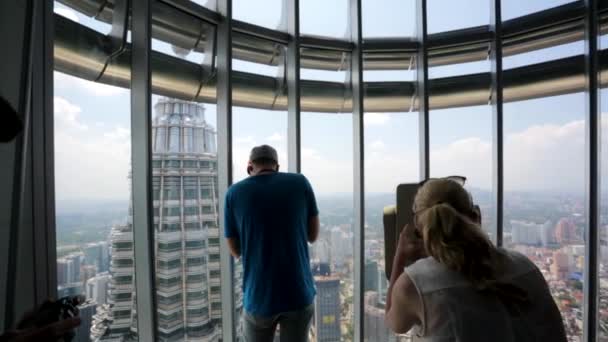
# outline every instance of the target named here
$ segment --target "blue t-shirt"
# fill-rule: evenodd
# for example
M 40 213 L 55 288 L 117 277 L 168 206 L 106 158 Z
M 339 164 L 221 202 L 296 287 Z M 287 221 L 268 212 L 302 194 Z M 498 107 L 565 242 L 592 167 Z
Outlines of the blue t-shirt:
M 318 215 L 318 209 L 311 185 L 303 175 L 297 174 L 275 172 L 250 177 L 233 185 L 228 189 L 225 200 L 225 237 L 239 239 L 244 273 L 243 282 L 244 306 L 247 311 L 255 315 L 270 316 L 282 312 L 299 310 L 311 304 L 316 293 L 310 265 L 308 243 L 308 223 L 310 218 Z

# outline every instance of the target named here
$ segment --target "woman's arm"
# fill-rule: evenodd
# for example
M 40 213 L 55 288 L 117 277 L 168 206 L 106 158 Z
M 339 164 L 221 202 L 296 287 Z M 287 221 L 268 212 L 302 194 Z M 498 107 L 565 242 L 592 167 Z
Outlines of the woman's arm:
M 425 257 L 424 248 L 422 244 L 422 240 L 416 237 L 413 231 L 413 225 L 405 225 L 407 226 L 401 231 L 393 262 L 387 295 L 386 308 L 386 313 L 390 310 L 392 303 L 392 294 L 394 285 L 403 273 L 405 268 L 421 258 Z
M 411 329 L 413 325 L 421 321 L 422 305 L 419 295 L 415 286 L 407 274 L 402 274 L 394 284 L 392 293 L 387 299 L 387 306 L 390 297 L 392 304 L 390 308 L 387 307 L 386 318 L 386 324 L 392 331 L 398 334 L 406 333 Z

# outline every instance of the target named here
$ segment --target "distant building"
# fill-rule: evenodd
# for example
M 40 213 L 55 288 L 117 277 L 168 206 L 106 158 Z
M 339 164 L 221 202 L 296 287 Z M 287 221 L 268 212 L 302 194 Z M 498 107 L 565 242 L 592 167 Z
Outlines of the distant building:
M 107 295 L 111 279 L 111 275 L 105 271 L 105 273 L 101 273 L 87 281 L 85 286 L 86 296 L 87 299 L 97 304 L 107 304 Z
M 374 291 L 379 292 L 379 284 L 378 263 L 374 261 L 369 261 L 365 263 L 364 276 L 364 291 Z
M 94 277 L 97 273 L 97 267 L 93 265 L 83 265 L 81 268 L 80 277 L 80 281 L 85 285 L 88 280 Z
M 340 265 L 346 264 L 347 260 L 351 258 L 353 253 L 353 237 L 352 232 L 345 232 L 342 228 L 338 227 L 333 227 L 330 231 L 330 236 L 329 240 L 331 248 L 331 259 L 332 263 Z
M 548 221 L 543 224 L 539 224 L 531 222 L 516 220 L 511 220 L 511 237 L 512 243 L 516 244 L 538 246 L 549 246 L 554 244 L 553 231 L 550 221 Z
M 91 243 L 86 245 L 83 249 L 84 254 L 85 258 L 85 263 L 88 265 L 92 265 L 96 266 L 98 272 L 100 273 L 108 271 L 109 265 L 109 244 L 105 241 L 101 241 L 103 242 Z
M 62 286 L 68 283 L 68 268 L 69 268 L 68 264 L 69 264 L 68 260 L 62 258 L 57 260 L 57 280 L 58 286 Z
M 379 301 L 379 296 L 377 292 L 371 291 L 366 291 L 364 299 L 364 341 L 389 341 L 392 335 L 386 325 L 385 320 L 385 312 L 384 305 L 381 305 Z
M 555 230 L 555 238 L 559 244 L 563 244 L 574 241 L 578 240 L 576 232 L 576 226 L 572 220 L 568 218 L 562 218 L 557 224 Z
M 561 251 L 554 251 L 553 254 L 553 259 L 550 268 L 552 276 L 557 279 L 562 280 L 566 279 L 568 275 L 569 271 L 569 259 L 568 254 Z
M 63 285 L 77 282 L 82 281 L 81 276 L 81 272 L 82 261 L 83 255 L 79 253 L 74 253 L 57 260 L 57 269 L 58 285 Z
M 73 341 L 78 342 L 85 341 L 89 341 L 90 332 L 94 316 L 96 312 L 97 304 L 89 301 L 79 306 L 79 315 L 81 319 L 81 324 L 75 330 L 75 336 Z
M 340 280 L 336 277 L 325 277 L 317 276 L 315 280 L 317 291 L 317 295 L 314 302 L 315 306 L 314 323 L 316 334 L 317 342 L 340 342 L 341 338 L 340 319 L 341 315 L 340 294 Z
M 82 253 L 74 253 L 64 257 L 68 262 L 68 282 L 76 282 L 81 281 L 81 275 L 80 275 L 83 258 L 84 257 Z

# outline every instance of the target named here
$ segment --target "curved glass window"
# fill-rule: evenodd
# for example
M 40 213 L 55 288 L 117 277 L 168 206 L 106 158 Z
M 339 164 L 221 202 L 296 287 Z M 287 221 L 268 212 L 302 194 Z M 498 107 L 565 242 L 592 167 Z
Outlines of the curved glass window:
M 502 236 L 505 246 L 526 254 L 541 270 L 562 313 L 570 341 L 582 341 L 585 306 L 584 285 L 587 263 L 588 231 L 599 230 L 600 246 L 596 267 L 600 286 L 598 327 L 600 340 L 608 335 L 606 327 L 608 263 L 608 182 L 600 182 L 602 197 L 601 227 L 588 227 L 586 209 L 585 162 L 586 125 L 584 13 L 585 2 L 567 0 L 503 1 L 503 139 L 496 140 L 492 99 L 491 2 L 484 0 L 428 0 L 426 13 L 417 13 L 416 0 L 362 0 L 361 23 L 354 23 L 349 0 L 302 0 L 299 4 L 300 38 L 286 35 L 288 0 L 233 0 L 232 69 L 218 68 L 224 55 L 218 43 L 216 0 L 154 1 L 151 20 L 152 146 L 152 198 L 155 262 L 162 274 L 157 274 L 161 338 L 222 340 L 222 316 L 220 279 L 226 265 L 220 256 L 222 233 L 219 217 L 224 185 L 248 178 L 246 167 L 251 148 L 265 143 L 277 148 L 281 172 L 289 170 L 288 147 L 299 136 L 300 168 L 317 193 L 321 225 L 319 240 L 309 248 L 313 270 L 328 269 L 329 275 L 314 274 L 319 293 L 316 305 L 331 309 L 316 319 L 312 334 L 319 340 L 354 340 L 357 295 L 362 299 L 363 341 L 404 341 L 407 337 L 393 335 L 385 326 L 384 310 L 388 287 L 384 266 L 383 208 L 394 205 L 396 185 L 420 181 L 420 165 L 428 165 L 432 178 L 458 174 L 468 177 L 466 186 L 482 209 L 483 227 L 491 235 L 497 219 L 493 177 L 504 173 L 504 210 Z M 134 278 L 120 278 L 132 270 L 134 264 L 130 179 L 131 145 L 129 116 L 131 76 L 129 54 L 111 55 L 114 45 L 106 43 L 116 7 L 110 3 L 93 6 L 96 1 L 61 1 L 55 5 L 55 42 L 54 127 L 58 273 L 59 291 L 83 292 L 82 279 L 101 284 L 108 275 L 129 296 L 114 296 L 124 302 L 124 311 L 104 302 L 125 325 L 107 324 L 118 339 L 136 335 Z M 354 137 L 353 90 L 358 76 L 364 76 L 363 137 Z M 222 78 L 231 77 L 231 132 L 223 132 L 218 124 L 226 93 L 216 88 Z M 427 15 L 428 70 L 422 70 L 417 33 L 418 15 Z M 233 292 L 236 318 L 242 311 L 242 266 L 237 260 L 229 286 Z M 361 70 L 351 70 L 354 47 L 350 30 L 360 24 L 363 38 Z M 364 170 L 364 213 L 355 212 L 353 181 L 360 168 Z M 292 83 L 289 46 L 299 39 L 300 84 Z M 289 97 L 294 86 L 299 87 L 299 132 L 292 127 Z M 418 76 L 428 72 L 428 127 L 420 110 L 422 89 Z M 218 165 L 218 150 L 231 152 L 232 175 L 223 174 L 227 165 Z M 364 260 L 362 292 L 356 290 L 355 260 Z M 605 69 L 606 29 L 600 25 L 600 67 Z M 503 173 L 496 172 L 493 154 L 500 145 L 504 150 Z M 364 151 L 363 165 L 357 165 L 353 152 L 361 138 Z M 172 276 L 190 265 L 187 284 Z M 360 213 L 365 217 L 362 237 L 353 223 Z M 230 146 L 217 146 L 217 137 L 230 133 Z M 606 114 L 606 90 L 601 89 L 601 120 Z M 213 285 L 208 303 L 202 303 L 200 295 L 207 287 Z M 105 208 L 98 216 L 90 215 L 83 207 Z M 363 256 L 353 244 L 364 240 Z

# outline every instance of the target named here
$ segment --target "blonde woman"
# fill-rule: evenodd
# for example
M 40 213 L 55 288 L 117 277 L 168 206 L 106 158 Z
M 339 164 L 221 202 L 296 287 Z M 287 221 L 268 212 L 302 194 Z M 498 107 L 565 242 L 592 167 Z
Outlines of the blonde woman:
M 495 247 L 480 227 L 481 217 L 469 194 L 457 178 L 430 179 L 420 186 L 414 202 L 414 224 L 405 228 L 401 235 L 396 255 L 387 297 L 386 316 L 387 325 L 396 333 L 404 333 L 413 328 L 418 341 L 440 342 L 449 341 L 472 342 L 476 341 L 507 342 L 545 341 L 558 342 L 566 341 L 562 318 L 541 273 L 533 263 L 521 254 Z

